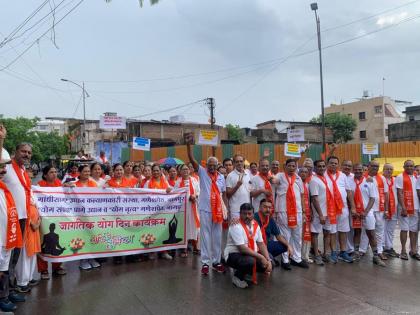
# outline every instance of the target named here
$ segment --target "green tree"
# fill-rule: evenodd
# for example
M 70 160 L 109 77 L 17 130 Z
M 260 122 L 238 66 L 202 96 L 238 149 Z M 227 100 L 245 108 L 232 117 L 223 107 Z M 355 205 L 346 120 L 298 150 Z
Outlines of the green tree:
M 227 129 L 228 133 L 228 139 L 231 140 L 236 140 L 240 142 L 241 143 L 243 143 L 244 135 L 243 131 L 242 130 L 239 125 L 236 125 L 228 124 L 224 127 Z
M 358 123 L 353 118 L 347 115 L 338 113 L 334 113 L 325 115 L 325 126 L 333 131 L 333 139 L 334 143 L 345 143 L 353 139 L 353 133 L 356 129 Z M 311 119 L 310 122 L 318 123 L 322 122 L 321 115 Z
M 11 153 L 14 152 L 16 145 L 23 142 L 31 143 L 33 147 L 33 151 L 32 162 L 47 161 L 51 155 L 59 156 L 67 153 L 69 148 L 67 136 L 60 136 L 55 132 L 50 133 L 36 132 L 32 130 L 40 119 L 36 117 L 31 119 L 22 117 L 12 118 L 6 118 L 0 117 L 0 124 L 3 124 L 6 128 L 7 132 L 7 136 L 4 143 L 4 147 Z

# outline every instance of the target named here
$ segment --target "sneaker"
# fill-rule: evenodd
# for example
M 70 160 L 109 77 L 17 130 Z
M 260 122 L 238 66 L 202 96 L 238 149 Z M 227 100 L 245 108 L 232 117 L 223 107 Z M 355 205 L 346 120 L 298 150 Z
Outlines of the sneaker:
M 82 270 L 88 271 L 88 270 L 92 269 L 92 267 L 89 262 L 88 260 L 81 260 L 80 263 L 79 268 Z
M 289 271 L 292 270 L 290 263 L 287 263 L 281 262 L 281 267 L 285 270 Z
M 24 302 L 26 301 L 26 299 L 24 295 L 14 292 L 10 292 L 12 293 L 9 293 L 8 299 L 13 303 Z
M 37 280 L 34 279 L 30 280 L 28 284 L 30 287 L 37 286 L 40 282 L 40 280 Z
M 338 261 L 338 255 L 337 251 L 333 251 L 331 254 L 331 259 L 334 263 L 335 265 Z
M 244 289 L 248 287 L 248 283 L 245 281 L 241 280 L 235 276 L 232 277 L 232 282 L 235 286 L 239 288 Z
M 314 262 L 315 264 L 320 266 L 324 266 L 324 263 L 322 257 L 318 255 L 319 256 L 315 256 L 314 258 Z
M 209 274 L 209 266 L 207 264 L 203 264 L 201 270 L 201 274 L 206 276 L 207 275 Z
M 9 299 L 5 298 L 0 300 L 0 308 L 2 312 L 12 312 L 16 310 L 17 309 L 17 305 L 10 301 Z
M 309 265 L 303 260 L 300 261 L 302 262 L 296 262 L 295 260 L 291 259 L 291 265 L 299 267 L 306 269 L 310 268 L 309 267 Z
M 50 279 L 50 275 L 49 275 L 48 271 L 43 271 L 45 272 L 41 272 L 41 280 L 48 280 Z
M 324 262 L 332 264 L 336 264 L 336 260 L 335 262 L 332 257 L 330 256 L 332 255 L 328 255 L 328 254 L 322 257 L 322 258 Z
M 66 270 L 63 268 L 61 267 L 56 270 L 53 270 L 53 275 L 56 276 L 62 276 L 67 274 Z
M 390 249 L 384 250 L 384 253 L 389 256 L 391 257 L 398 258 L 399 258 L 399 254 L 392 248 Z
M 386 267 L 386 265 L 378 255 L 374 255 L 373 258 L 373 263 L 377 265 L 382 267 Z
M 94 259 L 89 259 L 88 261 L 90 264 L 92 268 L 97 268 L 101 267 L 101 264 Z
M 21 286 L 17 285 L 15 289 L 16 292 L 21 293 L 28 293 L 32 290 L 31 289 L 28 285 L 24 286 Z
M 213 263 L 212 268 L 219 273 L 225 273 L 225 268 L 223 264 L 219 263 L 215 264 L 214 265 Z
M 360 261 L 361 257 L 360 252 L 356 251 L 353 253 L 353 261 Z
M 174 258 L 166 252 L 165 252 L 161 254 L 161 258 L 167 260 L 171 260 Z
M 347 263 L 353 263 L 353 259 L 347 252 L 343 252 L 339 254 L 338 257 L 339 260 Z

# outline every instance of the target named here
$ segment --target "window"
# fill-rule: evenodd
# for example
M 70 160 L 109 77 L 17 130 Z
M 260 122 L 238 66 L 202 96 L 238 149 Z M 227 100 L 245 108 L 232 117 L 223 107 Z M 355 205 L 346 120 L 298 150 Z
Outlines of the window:
M 366 113 L 364 112 L 359 112 L 359 120 L 366 120 Z
M 366 131 L 365 130 L 361 130 L 360 132 L 359 130 L 360 139 L 366 139 Z
M 410 115 L 409 117 L 409 121 L 414 121 L 415 119 L 414 115 Z
M 375 106 L 374 108 L 375 114 L 379 114 L 382 113 L 382 106 Z

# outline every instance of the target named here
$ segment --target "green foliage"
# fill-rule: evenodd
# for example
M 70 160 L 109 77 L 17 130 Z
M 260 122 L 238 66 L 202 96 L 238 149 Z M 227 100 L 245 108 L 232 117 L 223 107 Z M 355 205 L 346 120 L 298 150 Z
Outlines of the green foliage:
M 0 117 L 0 123 L 6 127 L 7 135 L 4 146 L 8 151 L 10 153 L 14 152 L 16 145 L 23 142 L 27 142 L 33 144 L 33 154 L 32 161 L 34 162 L 47 161 L 51 155 L 60 156 L 68 152 L 68 140 L 67 136 L 59 136 L 56 132 L 50 133 L 36 132 L 32 130 L 40 119 L 38 118 L 34 118 L 30 119 L 22 117 L 12 118 L 6 118 Z
M 344 114 L 336 113 L 332 113 L 334 114 L 329 114 L 325 116 L 325 126 L 333 131 L 333 139 L 334 143 L 345 143 L 353 139 L 352 133 L 356 130 L 357 124 L 356 120 L 349 116 Z M 310 120 L 310 122 L 318 123 L 322 122 L 321 115 Z
M 241 143 L 243 143 L 244 135 L 239 125 L 236 125 L 228 124 L 225 126 L 228 132 L 228 139 L 231 140 L 236 140 L 240 142 Z

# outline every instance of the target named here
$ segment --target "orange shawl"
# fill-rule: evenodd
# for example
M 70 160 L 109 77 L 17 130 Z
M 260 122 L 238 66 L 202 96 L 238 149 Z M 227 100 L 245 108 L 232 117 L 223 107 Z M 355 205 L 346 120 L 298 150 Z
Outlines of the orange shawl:
M 297 227 L 297 209 L 296 198 L 294 190 L 294 186 L 296 178 L 296 176 L 294 173 L 291 177 L 286 173 L 283 174 L 288 182 L 288 188 L 286 194 L 286 206 L 288 223 L 288 227 L 293 228 Z
M 268 175 L 264 175 L 260 173 L 257 175 L 261 177 L 260 178 L 264 180 L 264 189 L 271 191 L 272 191 L 272 187 L 270 182 L 268 179 Z M 272 216 L 275 211 L 275 207 L 273 195 L 272 194 L 269 196 L 265 195 L 265 197 L 264 198 L 270 202 L 272 206 L 271 213 Z
M 44 180 L 42 180 L 38 182 L 38 186 L 43 187 L 61 187 L 62 185 L 61 181 L 57 179 L 55 179 L 55 181 L 51 184 Z
M 391 177 L 391 179 L 389 182 L 387 178 L 386 181 L 388 186 L 389 196 L 389 200 L 388 204 L 389 206 L 388 210 L 388 214 L 387 218 L 391 220 L 396 211 L 396 202 L 394 193 L 393 189 L 394 183 L 394 178 Z
M 403 172 L 403 190 L 404 204 L 407 210 L 407 215 L 409 216 L 413 216 L 414 214 L 414 197 L 413 192 L 411 179 L 409 175 L 405 172 Z
M 209 177 L 211 181 L 210 202 L 211 209 L 212 213 L 212 221 L 215 223 L 222 223 L 223 221 L 222 200 L 219 189 L 217 185 L 218 172 L 211 174 L 207 171 L 208 177 Z
M 326 193 L 327 215 L 331 224 L 335 224 L 337 223 L 336 216 L 336 211 L 334 203 L 334 198 L 328 186 L 328 184 L 324 176 L 320 176 L 317 174 L 316 176 L 324 183 L 326 192 Z
M 258 224 L 254 219 L 252 222 L 253 227 L 253 231 L 252 234 L 250 234 L 249 229 L 245 222 L 242 220 L 240 220 L 240 224 L 241 224 L 245 232 L 248 242 L 248 246 L 251 250 L 255 251 L 256 249 L 254 238 L 256 234 L 258 226 Z M 257 266 L 256 258 L 254 264 L 253 269 L 252 280 L 254 284 L 257 284 L 256 271 L 256 264 Z
M 8 189 L 6 185 L 0 180 L 0 188 L 4 191 L 6 202 L 7 219 L 6 236 L 6 243 L 5 247 L 9 250 L 17 247 L 20 248 L 22 247 L 22 233 L 20 228 L 17 210 L 14 201 L 13 197 L 11 193 Z M 6 227 L 2 227 L 3 230 Z
M 357 214 L 362 214 L 364 210 L 363 200 L 362 193 L 360 187 L 363 181 L 363 177 L 360 181 L 354 177 L 354 181 L 356 185 L 354 196 L 355 207 L 356 209 Z M 361 228 L 362 226 L 362 221 L 360 218 L 356 218 L 352 217 L 352 224 L 353 228 Z
M 89 179 L 88 180 L 86 184 L 81 183 L 83 182 L 78 181 L 75 183 L 76 187 L 97 187 L 97 183 L 93 180 Z
M 310 242 L 311 240 L 310 219 L 311 221 L 311 211 L 309 199 L 309 191 L 306 182 L 308 182 L 308 180 L 307 179 L 305 183 L 303 183 L 304 189 L 304 199 L 305 215 L 306 221 L 303 226 L 303 240 L 306 241 Z
M 159 183 L 155 178 L 152 177 L 149 181 L 148 186 L 149 189 L 162 189 L 166 190 L 169 186 L 164 176 L 161 176 Z
M 124 177 L 121 178 L 121 182 L 119 184 L 118 181 L 113 177 L 106 183 L 110 186 L 108 187 L 117 188 L 130 188 L 132 187 L 130 182 Z
M 337 181 L 340 175 L 340 173 L 338 170 L 336 173 L 336 178 L 334 179 L 333 175 L 331 172 L 327 171 L 327 174 L 333 184 L 333 192 L 334 204 L 337 216 L 342 214 L 342 210 L 344 207 L 341 194 L 337 184 Z
M 264 216 L 262 216 L 260 212 L 258 212 L 259 220 L 260 218 L 261 225 L 260 227 L 264 243 L 267 245 L 267 240 L 266 229 L 269 223 L 270 218 L 267 218 L 264 223 Z

